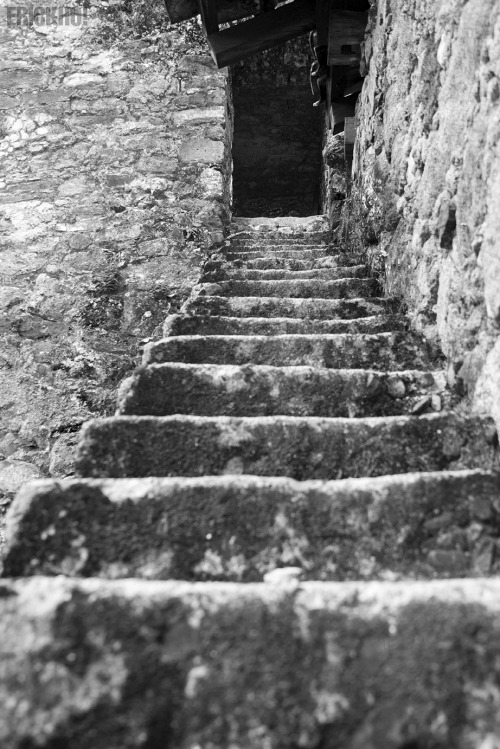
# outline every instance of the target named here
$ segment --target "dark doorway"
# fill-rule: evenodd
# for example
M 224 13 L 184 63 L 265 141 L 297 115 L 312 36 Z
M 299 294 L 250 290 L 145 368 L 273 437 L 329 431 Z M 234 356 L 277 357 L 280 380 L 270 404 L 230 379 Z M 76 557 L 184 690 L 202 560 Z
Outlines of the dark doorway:
M 233 174 L 233 214 L 241 216 L 301 216 L 318 214 L 320 207 L 321 129 L 322 123 L 321 108 L 313 106 L 314 101 L 309 82 L 311 56 L 307 37 L 302 37 L 282 46 L 247 59 L 232 68 L 232 80 L 234 107 Z

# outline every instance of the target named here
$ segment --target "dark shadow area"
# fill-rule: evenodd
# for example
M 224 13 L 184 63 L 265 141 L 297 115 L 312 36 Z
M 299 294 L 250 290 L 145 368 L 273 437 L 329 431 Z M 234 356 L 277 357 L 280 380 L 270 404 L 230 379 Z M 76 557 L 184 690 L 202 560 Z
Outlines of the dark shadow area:
M 312 60 L 308 40 L 305 36 L 279 47 L 247 59 L 232 68 L 232 80 L 234 104 L 233 179 L 233 213 L 240 216 L 305 216 L 319 213 L 319 194 L 321 159 L 321 133 L 322 117 L 321 108 L 313 106 L 314 101 L 309 82 L 309 68 Z

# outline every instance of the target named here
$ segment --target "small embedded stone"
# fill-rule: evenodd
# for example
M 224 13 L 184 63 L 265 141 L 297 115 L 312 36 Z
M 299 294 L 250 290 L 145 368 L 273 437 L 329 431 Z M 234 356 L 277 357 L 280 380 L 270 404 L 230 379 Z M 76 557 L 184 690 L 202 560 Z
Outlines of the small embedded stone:
M 435 532 L 441 530 L 441 529 L 450 527 L 453 521 L 453 516 L 451 512 L 445 511 L 435 517 L 429 519 L 424 522 L 424 527 L 426 531 Z
M 219 284 L 215 283 L 209 283 L 207 284 L 203 284 L 199 294 L 209 296 L 220 296 L 223 290 Z
M 424 396 L 416 401 L 411 410 L 411 413 L 415 415 L 422 413 L 431 405 L 431 398 L 428 396 Z
M 431 405 L 433 410 L 439 413 L 442 409 L 442 400 L 440 396 L 436 394 L 433 394 L 431 398 Z
M 462 573 L 467 568 L 468 564 L 467 556 L 464 552 L 456 550 L 432 550 L 427 556 L 427 560 L 437 572 L 452 574 L 457 574 Z
M 471 506 L 471 513 L 473 517 L 482 520 L 489 520 L 492 516 L 492 509 L 490 501 L 488 499 L 481 497 L 476 497 L 472 499 Z
M 380 386 L 380 378 L 375 373 L 371 372 L 368 376 L 366 385 L 369 393 L 373 394 L 379 390 Z
M 403 398 L 406 393 L 406 388 L 405 384 L 401 379 L 397 378 L 398 379 L 390 379 L 387 384 L 387 388 L 390 395 L 394 398 Z
M 495 546 L 495 542 L 490 538 L 486 538 L 480 543 L 473 556 L 473 571 L 481 575 L 488 575 L 490 572 L 494 562 Z
M 300 567 L 286 567 L 274 569 L 268 572 L 264 575 L 264 582 L 271 584 L 278 584 L 278 585 L 294 583 L 298 582 L 302 576 L 303 572 Z

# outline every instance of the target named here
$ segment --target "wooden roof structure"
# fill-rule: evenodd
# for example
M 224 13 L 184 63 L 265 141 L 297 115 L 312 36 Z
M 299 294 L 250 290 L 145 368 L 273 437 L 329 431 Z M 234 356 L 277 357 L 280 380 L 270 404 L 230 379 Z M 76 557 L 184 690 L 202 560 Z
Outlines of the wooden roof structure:
M 172 23 L 177 23 L 200 14 L 213 58 L 219 68 L 233 65 L 243 59 L 276 46 L 309 32 L 313 32 L 315 60 L 311 80 L 312 87 L 325 104 L 329 126 L 336 132 L 343 128 L 345 117 L 353 117 L 354 103 L 362 84 L 359 68 L 361 48 L 367 22 L 369 0 L 294 0 L 282 2 L 278 0 L 165 0 L 167 13 Z

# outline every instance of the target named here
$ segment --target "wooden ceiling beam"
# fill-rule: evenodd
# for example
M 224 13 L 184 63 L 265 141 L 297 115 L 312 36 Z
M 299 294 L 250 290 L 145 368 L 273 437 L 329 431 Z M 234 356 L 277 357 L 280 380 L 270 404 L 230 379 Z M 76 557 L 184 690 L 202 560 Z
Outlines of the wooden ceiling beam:
M 284 42 L 308 32 L 314 29 L 316 24 L 316 0 L 295 0 L 293 2 L 208 36 L 208 40 L 214 60 L 219 68 L 225 67 L 236 63 L 245 58 L 279 45 Z
M 258 14 L 260 11 L 260 0 L 216 0 L 216 5 L 218 16 L 218 20 L 220 24 L 237 20 Z M 175 24 L 195 17 L 200 13 L 199 0 L 165 0 L 167 14 L 171 23 Z
M 211 34 L 217 33 L 219 29 L 218 12 L 216 0 L 198 0 L 200 13 L 204 30 L 207 37 Z

